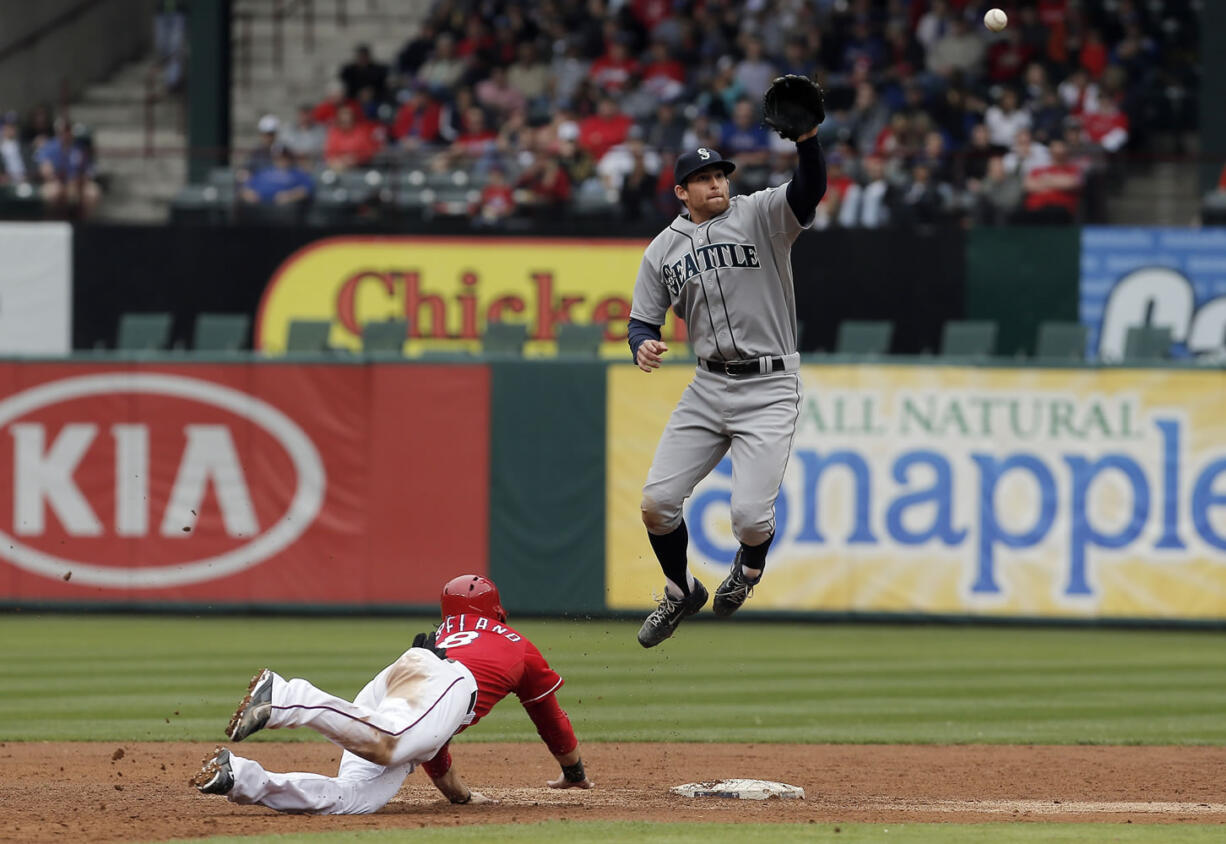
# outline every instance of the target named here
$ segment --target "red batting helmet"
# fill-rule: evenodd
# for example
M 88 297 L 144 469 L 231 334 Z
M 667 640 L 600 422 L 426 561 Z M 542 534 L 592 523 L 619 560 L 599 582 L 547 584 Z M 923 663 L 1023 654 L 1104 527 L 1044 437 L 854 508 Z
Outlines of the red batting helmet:
M 487 578 L 477 575 L 462 575 L 452 579 L 443 587 L 440 604 L 443 618 L 470 612 L 506 623 L 506 613 L 500 602 L 500 598 L 497 588 L 493 582 Z

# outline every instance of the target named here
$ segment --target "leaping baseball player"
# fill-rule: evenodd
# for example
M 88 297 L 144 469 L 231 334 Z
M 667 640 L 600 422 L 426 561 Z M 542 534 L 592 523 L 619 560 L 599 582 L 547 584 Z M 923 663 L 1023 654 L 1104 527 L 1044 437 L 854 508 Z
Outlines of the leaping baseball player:
M 227 727 L 227 736 L 235 743 L 262 729 L 310 727 L 344 749 L 337 776 L 268 772 L 257 762 L 218 747 L 189 782 L 204 794 L 224 795 L 233 803 L 262 805 L 279 811 L 320 814 L 362 814 L 376 812 L 396 794 L 407 775 L 420 764 L 443 795 L 456 805 L 493 802 L 464 783 L 452 763 L 449 747 L 451 737 L 476 723 L 509 693 L 515 693 L 562 770 L 558 778 L 547 783 L 550 788 L 590 788 L 571 723 L 554 696 L 564 682 L 530 641 L 509 626 L 496 586 L 484 576 L 462 575 L 444 585 L 441 600 L 443 620 L 435 632 L 418 634 L 412 646 L 366 685 L 353 702 L 332 695 L 301 679 L 286 680 L 267 668 L 255 676 Z
M 641 509 L 649 540 L 666 579 L 665 595 L 637 632 L 640 645 L 652 648 L 672 635 L 681 621 L 706 605 L 709 591 L 689 572 L 683 504 L 698 483 L 730 452 L 732 461 L 731 526 L 739 545 L 729 573 L 715 591 L 713 612 L 726 618 L 742 606 L 761 579 L 774 533 L 774 506 L 790 455 L 801 399 L 795 295 L 790 251 L 795 239 L 812 221 L 827 184 L 825 159 L 815 134 L 824 114 L 821 89 L 810 80 L 790 75 L 776 79 L 766 97 L 763 119 L 785 137 L 795 141 L 799 164 L 787 185 L 730 198 L 729 178 L 736 166 L 710 147 L 687 151 L 676 160 L 674 193 L 686 208 L 646 249 L 635 284 L 628 328 L 629 343 L 635 363 L 647 374 L 658 368 L 668 348 L 660 333 L 669 307 L 685 322 L 698 361 L 695 374 L 671 416 L 659 442 L 643 489 Z

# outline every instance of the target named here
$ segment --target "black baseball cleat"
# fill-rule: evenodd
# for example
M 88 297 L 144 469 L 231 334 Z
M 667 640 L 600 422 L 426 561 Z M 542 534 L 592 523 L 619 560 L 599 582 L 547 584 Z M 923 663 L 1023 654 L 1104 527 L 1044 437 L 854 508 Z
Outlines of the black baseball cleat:
M 713 604 L 713 613 L 718 617 L 728 617 L 741 607 L 752 593 L 753 589 L 761 580 L 761 575 L 751 581 L 743 574 L 739 553 L 732 565 L 730 573 L 716 589 Z
M 196 788 L 200 793 L 223 795 L 228 794 L 233 787 L 235 782 L 231 764 L 231 755 L 228 749 L 218 747 L 211 755 L 204 760 L 201 770 L 189 780 L 189 784 Z
M 705 587 L 696 579 L 693 588 L 689 594 L 679 599 L 673 599 L 666 592 L 658 607 L 646 618 L 637 635 L 638 642 L 644 647 L 649 648 L 655 646 L 672 636 L 677 627 L 683 619 L 699 611 L 707 602 L 709 594 Z
M 273 671 L 264 669 L 253 677 L 247 692 L 229 722 L 226 732 L 231 740 L 237 742 L 262 729 L 268 721 L 272 707 L 271 700 L 273 684 Z

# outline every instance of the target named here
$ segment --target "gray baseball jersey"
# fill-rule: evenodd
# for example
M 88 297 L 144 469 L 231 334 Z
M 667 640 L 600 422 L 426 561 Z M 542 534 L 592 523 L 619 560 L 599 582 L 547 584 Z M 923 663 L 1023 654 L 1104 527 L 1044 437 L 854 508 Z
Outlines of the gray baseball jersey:
M 653 325 L 663 325 L 669 306 L 685 321 L 691 345 L 699 358 L 722 360 L 746 360 L 768 355 L 785 355 L 797 351 L 797 321 L 790 248 L 803 228 L 787 201 L 785 185 L 731 198 L 728 211 L 699 225 L 680 215 L 647 247 L 634 288 L 631 317 Z
M 695 354 L 701 359 L 730 361 L 782 357 L 783 368 L 739 378 L 699 368 L 677 405 L 661 437 L 643 491 L 642 514 L 649 533 L 661 535 L 674 531 L 682 520 L 682 506 L 697 484 L 730 451 L 734 467 L 730 514 L 734 536 L 745 545 L 757 546 L 774 533 L 774 504 L 787 465 L 801 398 L 795 298 L 789 250 L 803 228 L 786 198 L 786 185 L 732 198 L 727 212 L 698 225 L 680 215 L 648 246 L 636 281 L 631 317 L 660 326 L 670 305 L 686 323 Z

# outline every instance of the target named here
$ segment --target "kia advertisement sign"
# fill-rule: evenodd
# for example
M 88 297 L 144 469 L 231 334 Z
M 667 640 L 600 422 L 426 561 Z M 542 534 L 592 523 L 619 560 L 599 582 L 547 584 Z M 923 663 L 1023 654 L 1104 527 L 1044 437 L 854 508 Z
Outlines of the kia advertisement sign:
M 285 365 L 245 362 L 231 365 L 105 366 L 74 364 L 0 364 L 0 598 L 108 602 L 204 601 L 243 604 L 332 604 L 348 606 L 434 604 L 440 584 L 457 573 L 487 571 L 488 371 L 483 367 Z

